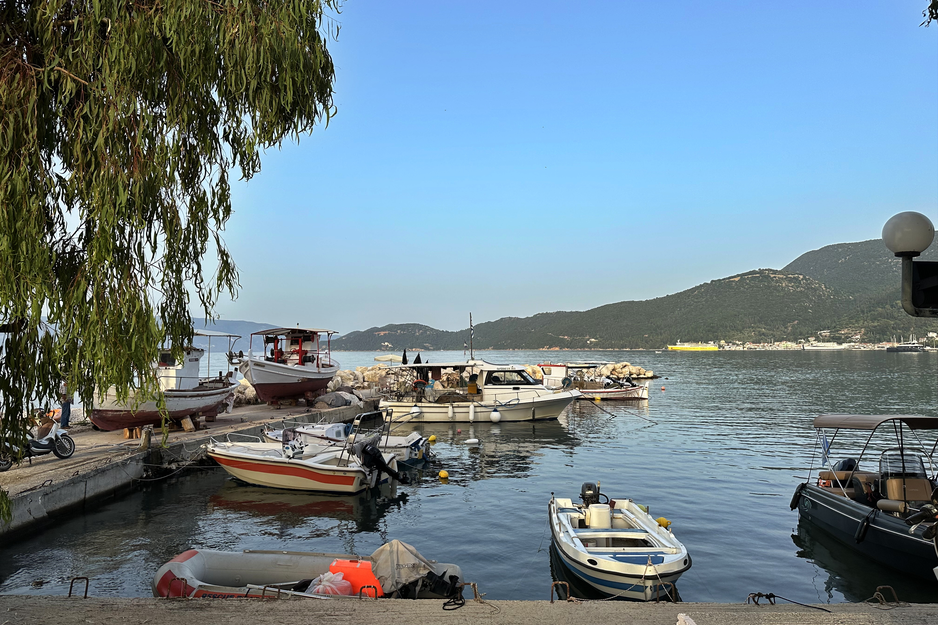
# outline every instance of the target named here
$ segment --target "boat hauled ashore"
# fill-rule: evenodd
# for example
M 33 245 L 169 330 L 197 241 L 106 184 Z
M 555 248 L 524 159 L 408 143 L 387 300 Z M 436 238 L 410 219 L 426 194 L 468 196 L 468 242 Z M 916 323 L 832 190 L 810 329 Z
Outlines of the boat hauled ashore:
M 498 365 L 479 360 L 470 360 L 463 362 L 410 364 L 392 368 L 397 375 L 397 384 L 380 403 L 380 408 L 390 408 L 399 413 L 413 413 L 409 420 L 416 422 L 533 421 L 555 419 L 575 399 L 582 394 L 576 390 L 550 390 L 537 381 L 521 365 Z
M 630 499 L 611 500 L 600 492 L 597 484 L 586 482 L 581 487 L 581 503 L 574 504 L 571 499 L 550 497 L 549 518 L 553 545 L 565 567 L 578 578 L 603 594 L 641 600 L 653 600 L 664 596 L 676 601 L 675 581 L 693 564 L 686 548 L 671 534 L 669 521 L 663 518 L 653 519 L 646 509 Z
M 166 349 L 160 352 L 156 369 L 166 416 L 173 421 L 193 415 L 211 417 L 226 409 L 230 398 L 240 384 L 232 379 L 233 371 L 224 376 L 220 371 L 218 376 L 202 378 L 200 374 L 200 362 L 206 350 L 191 346 L 185 349 L 182 362 L 176 362 L 170 350 Z M 163 415 L 156 399 L 142 400 L 133 393 L 125 400 L 119 400 L 113 388 L 100 397 L 95 395 L 90 418 L 96 428 L 106 431 L 161 424 Z M 209 338 L 209 354 L 211 338 L 224 337 L 230 340 L 240 338 L 236 335 L 205 330 L 195 330 L 194 336 Z
M 241 373 L 251 384 L 262 401 L 269 402 L 313 397 L 316 392 L 325 389 L 339 369 L 339 363 L 331 358 L 331 336 L 335 331 L 322 329 L 302 328 L 274 328 L 252 333 L 247 356 L 242 351 L 237 354 L 229 352 L 228 357 L 232 365 L 236 365 Z M 260 337 L 263 345 L 259 354 L 253 351 L 255 337 Z M 321 343 L 322 334 L 327 338 L 325 349 Z
M 814 479 L 809 472 L 808 480 L 797 487 L 791 502 L 791 510 L 797 509 L 802 521 L 814 524 L 856 551 L 889 567 L 934 581 L 938 574 L 938 487 L 934 454 L 938 441 L 922 441 L 919 434 L 938 433 L 938 417 L 905 415 L 850 415 L 828 414 L 819 416 L 813 420 L 823 467 Z M 857 457 L 845 457 L 835 463 L 831 462 L 830 447 L 837 439 L 857 440 L 851 432 L 870 432 Z M 884 431 L 896 439 L 873 449 L 870 444 L 875 434 Z M 878 455 L 878 460 L 863 461 L 867 455 Z

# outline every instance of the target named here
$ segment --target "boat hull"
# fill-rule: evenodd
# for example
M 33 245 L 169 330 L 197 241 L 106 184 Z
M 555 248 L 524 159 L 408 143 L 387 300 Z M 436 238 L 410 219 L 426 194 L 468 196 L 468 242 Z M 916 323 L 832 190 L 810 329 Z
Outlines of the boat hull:
M 579 389 L 584 399 L 619 400 L 647 400 L 649 397 L 648 383 L 630 387 L 599 389 Z
M 367 473 L 361 469 L 333 469 L 320 466 L 310 466 L 299 461 L 294 462 L 287 459 L 246 458 L 209 449 L 208 454 L 232 476 L 244 482 L 255 485 L 294 490 L 348 494 L 357 493 L 373 485 Z
M 395 414 L 408 414 L 416 404 L 421 413 L 408 418 L 409 422 L 491 422 L 492 404 L 478 405 L 471 411 L 472 402 L 433 403 L 425 402 L 382 400 L 379 407 L 392 409 Z M 561 392 L 559 393 L 548 393 L 512 404 L 497 405 L 500 422 L 535 421 L 556 419 L 573 400 L 581 394 L 577 392 Z
M 802 485 L 800 489 L 797 506 L 801 518 L 817 526 L 846 545 L 877 562 L 912 575 L 934 581 L 936 577 L 935 567 L 938 567 L 938 559 L 933 542 L 922 538 L 923 526 L 919 527 L 914 534 L 909 534 L 909 527 L 904 520 L 812 485 Z M 862 540 L 858 540 L 858 529 L 868 516 L 869 522 Z
M 118 401 L 113 391 L 109 390 L 104 399 L 91 410 L 91 421 L 98 429 L 109 431 L 133 427 L 141 427 L 147 425 L 161 425 L 162 416 L 155 401 L 142 402 L 135 407 L 133 397 L 124 402 Z M 226 408 L 228 398 L 238 386 L 236 382 L 224 388 L 205 390 L 165 390 L 164 395 L 167 416 L 172 419 L 181 419 L 191 415 L 214 416 Z
M 239 371 L 251 383 L 260 399 L 266 402 L 304 398 L 309 393 L 315 393 L 326 388 L 339 369 L 338 363 L 333 362 L 329 367 L 318 367 L 310 365 L 286 365 L 263 360 L 255 357 L 244 359 L 239 365 Z

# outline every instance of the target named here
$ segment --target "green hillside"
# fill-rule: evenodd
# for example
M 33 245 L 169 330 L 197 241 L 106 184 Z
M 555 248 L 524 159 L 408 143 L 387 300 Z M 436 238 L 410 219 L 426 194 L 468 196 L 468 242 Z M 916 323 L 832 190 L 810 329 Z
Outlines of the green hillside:
M 543 348 L 598 349 L 659 348 L 676 342 L 737 341 L 747 342 L 796 341 L 818 336 L 819 340 L 847 341 L 858 335 L 863 342 L 879 342 L 914 332 L 920 336 L 938 329 L 938 321 L 908 317 L 899 305 L 899 261 L 891 256 L 880 240 L 831 245 L 800 256 L 782 270 L 760 269 L 706 283 L 682 292 L 645 301 L 623 301 L 580 312 L 551 312 L 524 318 L 510 317 L 475 325 L 475 347 L 482 349 L 538 349 Z M 450 333 L 419 324 L 400 324 L 352 332 L 332 342 L 337 350 L 459 350 L 468 336 L 468 329 Z M 938 260 L 938 247 L 922 257 Z

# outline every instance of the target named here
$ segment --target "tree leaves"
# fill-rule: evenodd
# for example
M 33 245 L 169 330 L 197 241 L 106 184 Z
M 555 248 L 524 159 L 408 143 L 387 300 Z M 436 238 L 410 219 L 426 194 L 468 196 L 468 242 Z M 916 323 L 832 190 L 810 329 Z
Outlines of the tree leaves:
M 301 0 L 273 3 L 250 0 L 50 0 L 44 1 L 0 0 L 0 265 L 0 323 L 10 324 L 0 355 L 0 437 L 21 441 L 26 429 L 25 410 L 51 401 L 60 378 L 67 379 L 86 405 L 112 385 L 124 397 L 134 385 L 155 394 L 157 387 L 153 366 L 160 344 L 166 339 L 179 357 L 191 336 L 190 287 L 207 318 L 222 291 L 235 295 L 239 276 L 221 235 L 231 214 L 229 170 L 248 180 L 260 170 L 260 150 L 307 132 L 331 116 L 334 69 L 324 34 L 324 11 L 339 12 L 338 3 Z M 0 492 L 0 515 L 9 512 Z

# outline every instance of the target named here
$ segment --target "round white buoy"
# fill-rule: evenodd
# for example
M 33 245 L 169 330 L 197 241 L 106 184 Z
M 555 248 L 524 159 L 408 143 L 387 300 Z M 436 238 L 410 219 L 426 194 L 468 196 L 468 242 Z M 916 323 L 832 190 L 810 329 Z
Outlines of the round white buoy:
M 479 443 L 479 439 L 475 438 L 470 438 L 472 439 L 468 439 L 465 441 L 467 445 L 478 445 Z
M 490 418 L 491 422 L 496 423 L 500 422 L 501 418 L 501 415 L 496 406 L 492 411 L 490 415 Z

